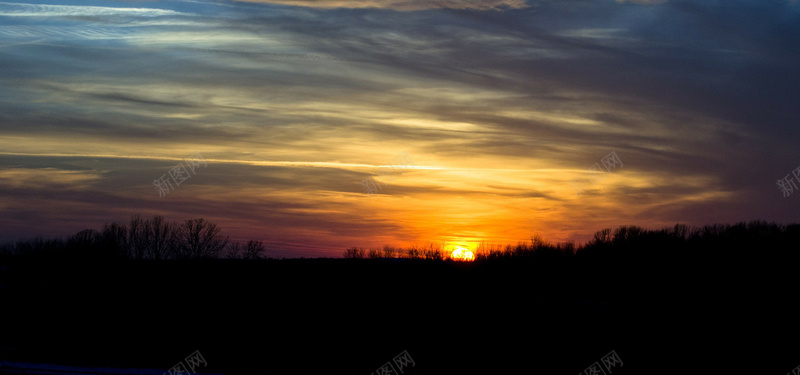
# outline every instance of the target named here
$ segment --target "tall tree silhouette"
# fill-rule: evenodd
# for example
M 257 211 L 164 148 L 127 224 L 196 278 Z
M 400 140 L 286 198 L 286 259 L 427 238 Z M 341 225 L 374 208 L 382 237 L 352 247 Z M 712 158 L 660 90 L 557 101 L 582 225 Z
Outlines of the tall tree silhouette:
M 167 221 L 161 216 L 155 216 L 152 220 L 147 221 L 145 226 L 149 234 L 148 238 L 147 255 L 153 259 L 167 259 L 175 256 L 174 252 L 176 249 L 177 242 L 179 237 L 177 224 Z
M 125 225 L 114 222 L 104 224 L 104 225 L 100 234 L 100 247 L 109 252 L 115 257 L 124 258 L 128 256 L 128 231 Z
M 147 222 L 139 214 L 135 214 L 130 219 L 128 231 L 128 248 L 129 256 L 134 259 L 142 259 L 146 256 L 148 244 L 150 241 L 150 234 Z

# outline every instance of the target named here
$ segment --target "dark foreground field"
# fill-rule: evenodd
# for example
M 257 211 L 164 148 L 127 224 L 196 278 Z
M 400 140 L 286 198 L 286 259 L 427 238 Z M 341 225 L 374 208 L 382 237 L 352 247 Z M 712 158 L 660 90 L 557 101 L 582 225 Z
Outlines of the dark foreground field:
M 604 371 L 614 374 L 695 373 L 785 374 L 800 364 L 798 337 L 796 263 L 788 258 L 677 261 L 533 258 L 468 263 L 393 259 L 355 260 L 239 260 L 66 262 L 14 258 L 2 259 L 0 271 L 0 360 L 81 366 L 168 369 L 198 349 L 207 363 L 200 372 L 255 374 L 371 374 L 405 350 L 415 363 L 403 369 L 405 374 L 579 374 L 614 350 L 622 363 Z

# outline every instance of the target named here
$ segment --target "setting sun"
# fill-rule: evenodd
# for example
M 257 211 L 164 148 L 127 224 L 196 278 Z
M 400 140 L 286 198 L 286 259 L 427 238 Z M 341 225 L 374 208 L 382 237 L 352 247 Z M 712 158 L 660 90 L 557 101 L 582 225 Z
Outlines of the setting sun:
M 464 261 L 474 261 L 475 257 L 473 252 L 465 248 L 461 247 L 457 247 L 451 254 L 451 258 L 455 260 Z

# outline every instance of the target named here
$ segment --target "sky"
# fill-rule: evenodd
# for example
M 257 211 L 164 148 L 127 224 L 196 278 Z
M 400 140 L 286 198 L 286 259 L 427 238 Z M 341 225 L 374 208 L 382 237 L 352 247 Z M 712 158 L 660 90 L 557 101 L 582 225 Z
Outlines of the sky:
M 800 188 L 792 173 L 800 163 L 800 3 L 790 0 L 272 0 L 67 1 L 0 2 L 0 242 L 35 237 L 62 237 L 109 222 L 127 222 L 132 214 L 160 215 L 177 222 L 201 217 L 216 223 L 233 239 L 264 241 L 269 256 L 296 257 L 340 256 L 345 247 L 406 246 L 431 242 L 474 249 L 480 243 L 513 244 L 538 234 L 551 241 L 587 241 L 596 230 L 630 224 L 655 229 L 680 223 L 698 225 L 760 219 L 787 224 L 800 221 L 800 189 L 782 190 L 777 181 L 787 177 Z M 172 189 L 158 191 L 157 180 L 170 182 Z

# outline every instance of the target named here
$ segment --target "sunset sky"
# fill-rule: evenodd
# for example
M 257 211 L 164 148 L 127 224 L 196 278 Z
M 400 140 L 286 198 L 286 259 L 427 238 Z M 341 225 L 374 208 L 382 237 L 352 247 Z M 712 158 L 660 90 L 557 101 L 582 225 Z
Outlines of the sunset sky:
M 0 3 L 0 242 L 39 236 L 65 236 L 112 221 L 127 222 L 133 213 L 179 221 L 200 217 L 216 222 L 231 238 L 262 240 L 272 256 L 340 256 L 344 248 L 436 242 L 473 248 L 481 241 L 501 244 L 528 240 L 535 232 L 552 241 L 585 241 L 598 229 L 630 224 L 656 229 L 678 223 L 697 225 L 759 219 L 787 223 L 800 221 L 800 190 L 786 197 L 775 183 L 800 166 L 800 3 L 789 0 L 648 1 L 644 0 L 482 0 L 66 1 Z M 207 164 L 162 197 L 152 183 L 186 158 L 199 153 Z M 613 151 L 623 163 L 578 196 L 571 181 Z M 404 152 L 412 162 L 378 192 L 369 195 L 361 183 Z

